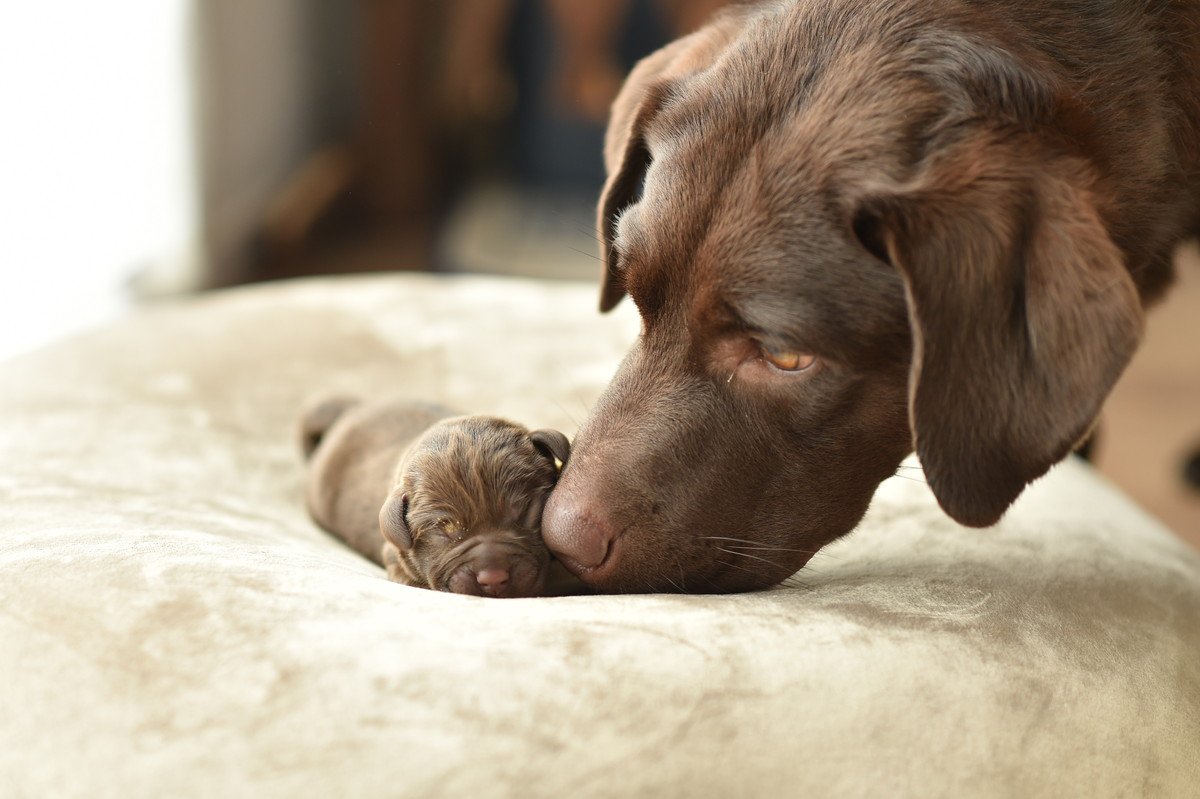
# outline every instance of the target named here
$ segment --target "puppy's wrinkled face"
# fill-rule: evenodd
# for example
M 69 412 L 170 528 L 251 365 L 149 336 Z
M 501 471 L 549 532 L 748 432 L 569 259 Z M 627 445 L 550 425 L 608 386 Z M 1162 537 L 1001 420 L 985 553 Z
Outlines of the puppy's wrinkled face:
M 403 555 L 410 569 L 422 577 L 428 587 L 437 590 L 477 596 L 528 597 L 541 595 L 544 587 L 549 554 L 536 527 L 530 529 L 514 522 L 488 525 L 487 529 L 471 528 L 446 515 L 437 523 L 416 526 L 413 548 Z
M 499 418 L 472 416 L 448 420 L 432 427 L 412 448 L 402 462 L 389 502 L 381 513 L 381 529 L 388 540 L 397 547 L 412 583 L 443 591 L 480 596 L 511 597 L 539 596 L 543 591 L 550 557 L 539 530 L 544 504 L 559 475 L 555 457 L 566 458 L 566 439 L 554 431 L 530 431 Z

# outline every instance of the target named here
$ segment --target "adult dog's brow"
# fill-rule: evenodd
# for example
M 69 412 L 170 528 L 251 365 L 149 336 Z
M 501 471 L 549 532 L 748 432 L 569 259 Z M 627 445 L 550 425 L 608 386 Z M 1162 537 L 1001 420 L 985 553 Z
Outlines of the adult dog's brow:
M 772 296 L 754 294 L 735 298 L 736 312 L 748 330 L 760 331 L 759 339 L 774 348 L 802 350 L 831 360 L 862 364 L 888 358 L 891 354 L 904 351 L 906 329 L 900 328 L 894 335 L 880 334 L 878 320 L 873 320 L 870 308 L 847 309 L 826 297 L 795 294 Z
M 734 324 L 770 344 L 782 346 L 810 346 L 819 334 L 811 321 L 806 320 L 802 305 L 793 303 L 786 306 L 755 295 L 732 295 L 725 298 L 723 306 Z

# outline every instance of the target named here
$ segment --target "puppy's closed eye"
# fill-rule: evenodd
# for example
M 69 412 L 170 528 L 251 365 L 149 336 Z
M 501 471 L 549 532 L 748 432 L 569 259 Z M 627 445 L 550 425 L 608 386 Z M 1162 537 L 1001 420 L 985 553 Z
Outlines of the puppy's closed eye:
M 453 542 L 461 542 L 464 536 L 464 531 L 460 525 L 455 521 L 451 519 L 444 519 L 438 523 L 436 530 L 447 539 Z

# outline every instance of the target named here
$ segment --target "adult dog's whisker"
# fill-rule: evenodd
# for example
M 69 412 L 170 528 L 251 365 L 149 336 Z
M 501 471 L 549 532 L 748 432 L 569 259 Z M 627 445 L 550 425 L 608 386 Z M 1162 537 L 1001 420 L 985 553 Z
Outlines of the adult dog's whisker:
M 596 255 L 591 253 L 588 253 L 582 250 L 576 249 L 578 248 L 568 246 L 567 248 L 575 252 L 603 263 L 603 259 Z
M 701 536 L 701 540 L 718 540 L 738 542 L 746 544 L 757 545 L 759 542 L 754 541 L 747 539 L 738 538 L 726 536 Z
M 556 401 L 553 401 L 553 404 L 568 417 L 569 420 L 578 427 L 580 424 L 579 420 L 574 417 L 564 406 Z
M 762 562 L 773 567 L 778 568 L 783 565 L 765 558 L 749 554 L 743 551 L 736 551 L 725 549 L 721 551 Z
M 810 591 L 815 590 L 813 586 L 804 583 L 794 576 L 788 578 L 780 583 L 780 585 L 790 589 L 797 590 Z
M 699 540 L 707 540 L 733 542 L 725 545 L 734 549 L 767 552 L 791 552 L 813 556 L 823 552 L 822 550 L 815 550 L 768 545 L 753 541 L 725 536 L 701 536 Z M 835 560 L 841 560 L 837 556 L 825 555 Z
M 682 565 L 677 553 L 674 554 L 677 567 L 679 570 L 681 592 L 686 593 L 684 587 L 686 584 L 686 579 Z
M 599 243 L 603 240 L 592 230 L 585 229 L 581 227 L 576 228 L 578 233 L 590 239 Z
M 717 561 L 722 565 L 740 570 L 759 577 L 759 573 L 757 571 L 731 563 L 724 561 Z
M 560 211 L 550 208 L 550 212 L 564 220 L 579 232 L 588 236 L 600 242 L 600 238 L 596 233 L 594 226 L 589 222 L 578 220 Z
M 764 545 L 760 546 L 752 546 L 744 544 L 731 544 L 727 545 L 737 549 L 743 549 L 753 551 L 768 551 L 791 552 L 811 555 L 815 555 L 820 550 L 812 550 Z
M 573 396 L 580 404 L 586 414 L 590 412 L 590 407 L 580 392 L 577 384 L 572 383 L 570 390 Z M 566 374 L 567 370 L 563 368 L 560 362 L 554 358 L 549 358 L 550 362 L 552 363 L 555 370 L 560 374 Z M 580 423 L 573 419 L 577 425 Z

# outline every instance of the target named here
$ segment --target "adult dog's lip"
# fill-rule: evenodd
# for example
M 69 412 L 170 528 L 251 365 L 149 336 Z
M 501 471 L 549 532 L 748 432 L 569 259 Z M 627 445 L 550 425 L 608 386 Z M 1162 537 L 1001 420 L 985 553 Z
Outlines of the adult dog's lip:
M 581 577 L 585 573 L 596 567 L 587 567 L 574 559 L 566 555 L 556 554 L 556 559 L 570 572 L 577 577 Z
M 567 570 L 580 579 L 589 582 L 589 578 L 603 577 L 605 571 L 612 571 L 612 566 L 615 562 L 614 553 L 624 531 L 624 529 L 608 543 L 604 556 L 599 563 L 589 566 L 582 563 L 569 556 L 555 553 L 555 557 L 562 563 Z

